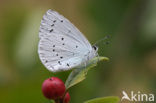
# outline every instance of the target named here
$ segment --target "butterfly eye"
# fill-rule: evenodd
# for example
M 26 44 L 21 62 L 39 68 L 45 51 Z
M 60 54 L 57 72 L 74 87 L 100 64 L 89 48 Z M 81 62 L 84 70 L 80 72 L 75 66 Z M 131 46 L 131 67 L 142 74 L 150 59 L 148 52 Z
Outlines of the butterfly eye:
M 95 51 L 97 50 L 97 47 L 96 46 L 92 46 Z
M 99 50 L 98 49 L 98 47 L 94 45 L 95 46 L 92 46 L 95 51 Z

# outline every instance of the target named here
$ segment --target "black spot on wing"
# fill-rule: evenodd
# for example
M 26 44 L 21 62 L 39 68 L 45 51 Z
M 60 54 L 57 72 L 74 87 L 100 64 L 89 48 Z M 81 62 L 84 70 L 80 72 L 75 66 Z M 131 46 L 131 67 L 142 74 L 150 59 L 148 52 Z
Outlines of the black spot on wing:
M 69 67 L 70 66 L 67 62 L 67 66 Z
M 58 62 L 61 66 L 61 62 L 59 61 Z
M 71 33 L 71 30 L 69 30 L 68 33 Z
M 52 29 L 48 32 L 53 32 L 53 29 Z

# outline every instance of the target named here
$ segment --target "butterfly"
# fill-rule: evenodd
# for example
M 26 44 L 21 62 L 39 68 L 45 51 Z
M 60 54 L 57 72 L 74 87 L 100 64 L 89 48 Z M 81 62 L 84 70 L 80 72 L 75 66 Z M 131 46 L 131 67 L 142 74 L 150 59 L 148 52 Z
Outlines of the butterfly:
M 43 17 L 41 21 L 39 32 L 39 38 L 38 51 L 39 57 L 41 61 L 48 70 L 53 72 L 57 72 L 69 70 L 73 68 L 75 68 L 82 65 L 86 65 L 88 61 L 97 56 L 98 55 L 97 50 L 98 52 L 98 48 L 96 46 L 92 46 L 83 34 L 67 19 L 65 17 L 61 15 L 57 12 L 52 10 L 48 10 Z

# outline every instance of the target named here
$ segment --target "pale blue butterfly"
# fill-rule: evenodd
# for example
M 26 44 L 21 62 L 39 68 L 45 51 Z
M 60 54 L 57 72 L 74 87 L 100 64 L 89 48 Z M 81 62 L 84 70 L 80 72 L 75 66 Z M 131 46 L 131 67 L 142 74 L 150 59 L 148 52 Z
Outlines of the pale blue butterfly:
M 56 12 L 57 11 L 48 10 L 44 16 L 41 22 L 39 35 L 40 41 L 39 39 L 38 51 L 40 59 L 47 69 L 53 72 L 65 71 L 79 66 L 85 64 L 90 60 L 98 55 L 97 50 L 98 52 L 98 48 L 96 46 L 92 46 L 82 33 L 68 20 L 63 16 Z

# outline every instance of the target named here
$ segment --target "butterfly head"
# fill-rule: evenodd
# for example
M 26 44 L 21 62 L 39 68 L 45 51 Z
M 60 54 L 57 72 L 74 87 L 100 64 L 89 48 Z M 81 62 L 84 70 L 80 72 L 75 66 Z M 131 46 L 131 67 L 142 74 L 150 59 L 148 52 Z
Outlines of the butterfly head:
M 95 45 L 92 46 L 92 47 L 95 53 L 97 53 L 98 49 L 99 48 Z

